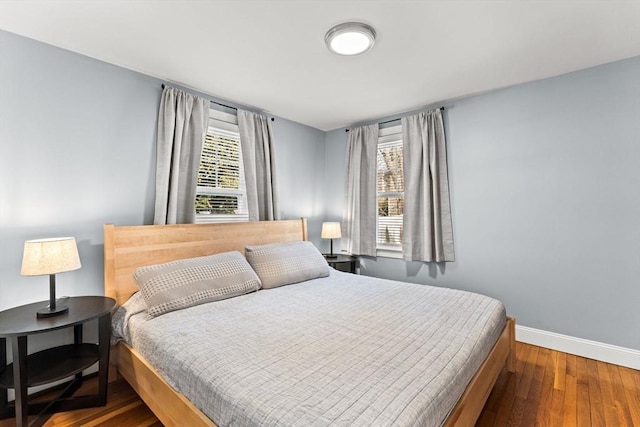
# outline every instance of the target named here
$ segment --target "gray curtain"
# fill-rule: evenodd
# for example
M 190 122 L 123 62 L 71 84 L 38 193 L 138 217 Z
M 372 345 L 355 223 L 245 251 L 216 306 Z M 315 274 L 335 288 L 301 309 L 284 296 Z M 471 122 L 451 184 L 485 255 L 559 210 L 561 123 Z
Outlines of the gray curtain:
M 402 118 L 402 125 L 405 197 L 405 203 L 403 221 L 403 259 L 432 262 L 455 261 L 449 193 L 445 136 L 441 110 L 438 109 Z
M 280 219 L 275 172 L 275 163 L 274 148 L 271 124 L 266 116 L 238 109 L 238 124 L 239 128 L 246 187 L 249 218 L 250 221 L 267 220 L 276 220 Z
M 209 109 L 209 101 L 174 88 L 166 86 L 163 91 L 159 110 L 157 144 L 156 186 L 154 224 L 168 224 L 191 223 L 195 222 L 195 200 L 197 185 L 197 175 L 200 162 L 202 147 L 208 125 Z
M 372 125 L 350 129 L 347 159 L 345 198 L 342 229 L 343 233 L 342 244 L 342 249 L 351 254 L 370 256 L 376 256 L 376 192 L 377 148 L 379 128 L 377 123 Z

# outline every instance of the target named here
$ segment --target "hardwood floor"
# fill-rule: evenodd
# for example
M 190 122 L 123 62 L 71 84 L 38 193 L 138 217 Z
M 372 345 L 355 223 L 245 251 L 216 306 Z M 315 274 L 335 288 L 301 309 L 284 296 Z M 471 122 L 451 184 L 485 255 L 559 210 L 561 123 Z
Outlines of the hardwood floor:
M 640 371 L 618 366 L 523 343 L 516 343 L 516 374 L 504 372 L 500 375 L 477 423 L 476 427 L 501 426 L 549 426 L 640 427 Z
M 481 427 L 549 426 L 640 427 L 640 371 L 609 364 L 518 342 L 516 346 L 517 359 L 515 375 L 504 371 L 499 377 L 476 426 Z M 45 425 L 53 427 L 74 426 L 116 426 L 121 427 L 148 426 L 161 427 L 160 423 L 123 379 L 110 384 L 108 404 L 104 407 L 54 414 Z M 15 426 L 14 419 L 0 421 L 0 427 Z M 96 380 L 88 380 L 85 387 L 91 387 Z
M 109 384 L 107 405 L 103 407 L 84 409 L 53 414 L 43 426 L 52 427 L 81 426 L 91 427 L 104 426 L 130 427 L 137 426 L 162 427 L 162 425 L 150 410 L 127 383 L 123 379 Z M 97 385 L 97 377 L 86 381 L 76 394 L 93 393 Z M 15 418 L 0 421 L 0 427 L 15 427 Z

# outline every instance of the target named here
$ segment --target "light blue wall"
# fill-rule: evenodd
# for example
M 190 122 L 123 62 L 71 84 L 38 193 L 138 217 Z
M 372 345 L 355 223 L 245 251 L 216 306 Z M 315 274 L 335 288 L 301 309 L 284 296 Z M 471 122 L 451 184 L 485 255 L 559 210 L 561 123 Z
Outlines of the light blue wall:
M 277 143 L 275 148 L 277 179 L 280 197 L 280 205 L 281 215 L 283 219 L 307 218 L 309 239 L 322 250 L 325 244 L 320 238 L 321 225 L 325 215 L 324 206 L 324 187 L 325 169 L 323 160 L 325 135 L 322 131 L 280 118 L 275 120 L 273 124 L 274 139 Z
M 161 92 L 160 80 L 0 30 L 0 310 L 48 298 L 48 279 L 44 277 L 23 277 L 19 275 L 24 240 L 65 235 L 76 237 L 83 266 L 80 270 L 58 275 L 57 286 L 58 295 L 103 294 L 103 223 L 110 222 L 121 225 L 147 224 L 152 222 L 154 189 L 157 114 Z M 281 213 L 284 220 L 308 216 L 310 239 L 319 244 L 320 225 L 323 217 L 324 132 L 276 117 L 274 127 L 277 176 L 280 184 Z
M 520 325 L 640 350 L 640 57 L 630 59 L 456 101 L 447 106 L 445 115 L 452 210 L 457 261 L 441 266 L 383 258 L 362 259 L 363 274 L 412 282 L 477 291 L 501 299 Z M 343 195 L 344 163 L 347 141 L 344 129 L 327 132 L 326 184 L 336 189 L 325 194 L 329 216 L 340 216 Z
M 19 275 L 24 240 L 68 235 L 76 237 L 83 269 L 57 275 L 57 295 L 80 295 L 103 294 L 103 246 L 102 225 L 107 222 L 122 224 L 141 224 L 151 222 L 154 190 L 155 134 L 161 82 L 146 76 L 6 32 L 0 32 L 0 309 L 48 298 L 48 279 L 44 277 L 23 277 Z

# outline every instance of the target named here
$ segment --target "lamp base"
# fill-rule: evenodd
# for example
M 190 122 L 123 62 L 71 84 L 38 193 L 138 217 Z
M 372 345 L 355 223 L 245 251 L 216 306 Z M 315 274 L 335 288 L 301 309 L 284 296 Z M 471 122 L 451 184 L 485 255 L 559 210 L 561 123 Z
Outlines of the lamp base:
M 69 310 L 67 306 L 61 305 L 57 305 L 56 308 L 52 309 L 48 306 L 41 309 L 37 311 L 37 318 L 46 318 L 61 315 L 68 312 Z
M 338 258 L 338 255 L 330 254 L 324 254 L 325 258 L 329 259 L 333 259 Z

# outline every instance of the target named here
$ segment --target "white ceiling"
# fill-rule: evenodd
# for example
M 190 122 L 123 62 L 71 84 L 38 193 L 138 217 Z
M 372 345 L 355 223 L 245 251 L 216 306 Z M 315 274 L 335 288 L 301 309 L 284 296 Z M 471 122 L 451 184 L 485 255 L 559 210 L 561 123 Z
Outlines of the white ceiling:
M 563 0 L 459 1 L 321 1 L 265 0 L 261 1 L 97 0 L 0 0 L 0 25 L 2 29 L 182 85 L 323 130 L 339 128 L 502 87 L 548 77 L 633 56 L 640 55 L 640 1 L 567 1 Z M 355 20 L 374 26 L 378 35 L 374 48 L 364 55 L 343 58 L 327 51 L 323 36 L 334 24 Z

